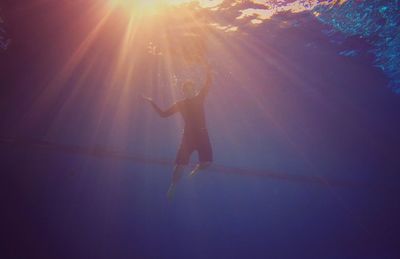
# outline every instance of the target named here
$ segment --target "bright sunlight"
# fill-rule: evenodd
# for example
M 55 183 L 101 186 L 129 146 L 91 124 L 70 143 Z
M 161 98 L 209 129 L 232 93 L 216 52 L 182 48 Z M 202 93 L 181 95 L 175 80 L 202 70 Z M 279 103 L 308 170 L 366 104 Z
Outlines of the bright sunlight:
M 121 7 L 134 14 L 147 15 L 152 15 L 157 14 L 163 11 L 166 7 L 171 6 L 176 6 L 193 2 L 194 3 L 198 3 L 200 7 L 207 8 L 215 7 L 216 6 L 223 2 L 223 0 L 196 0 L 198 1 L 192 0 L 109 0 L 111 5 L 114 7 Z

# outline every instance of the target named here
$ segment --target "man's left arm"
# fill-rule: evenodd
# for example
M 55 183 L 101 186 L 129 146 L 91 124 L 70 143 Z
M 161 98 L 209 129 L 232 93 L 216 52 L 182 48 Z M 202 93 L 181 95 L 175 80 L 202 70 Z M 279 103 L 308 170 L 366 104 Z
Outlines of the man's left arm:
M 208 95 L 209 90 L 212 83 L 212 74 L 211 69 L 209 65 L 210 64 L 206 64 L 206 79 L 203 87 L 200 91 L 198 95 L 204 98 Z

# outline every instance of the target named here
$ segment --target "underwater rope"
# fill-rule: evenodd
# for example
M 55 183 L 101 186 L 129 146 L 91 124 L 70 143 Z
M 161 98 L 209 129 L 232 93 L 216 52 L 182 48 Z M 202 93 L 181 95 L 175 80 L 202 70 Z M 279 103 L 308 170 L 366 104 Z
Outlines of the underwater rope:
M 137 155 L 129 154 L 125 152 L 115 151 L 99 147 L 85 147 L 74 145 L 68 145 L 50 142 L 48 141 L 33 139 L 0 139 L 0 145 L 9 145 L 15 147 L 29 147 L 52 151 L 89 156 L 102 157 L 112 159 L 129 160 L 137 163 L 159 165 L 173 165 L 174 161 L 169 159 L 153 158 Z M 316 176 L 311 176 L 270 171 L 249 169 L 213 164 L 208 170 L 210 170 L 225 174 L 245 176 L 260 177 L 278 180 L 305 183 L 319 184 L 331 187 L 356 187 L 361 185 L 359 184 L 348 181 L 327 179 Z M 194 166 L 194 164 L 190 164 L 190 166 Z

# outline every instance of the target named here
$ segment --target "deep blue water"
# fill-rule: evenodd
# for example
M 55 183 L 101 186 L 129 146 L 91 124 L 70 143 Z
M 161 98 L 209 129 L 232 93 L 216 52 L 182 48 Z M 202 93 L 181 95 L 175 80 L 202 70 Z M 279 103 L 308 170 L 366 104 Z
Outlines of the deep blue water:
M 165 195 L 171 176 L 172 166 L 131 159 L 137 154 L 148 158 L 174 160 L 181 127 L 179 117 L 161 121 L 149 108 L 139 101 L 140 94 L 131 94 L 126 123 L 113 128 L 118 112 L 117 98 L 110 98 L 98 122 L 101 93 L 106 89 L 101 72 L 87 79 L 88 84 L 81 95 L 73 95 L 73 87 L 84 68 L 77 69 L 61 94 L 41 110 L 39 119 L 33 123 L 29 118 L 31 105 L 42 92 L 51 72 L 61 65 L 55 61 L 58 56 L 68 56 L 69 44 L 61 44 L 67 32 L 58 30 L 76 10 L 59 17 L 60 22 L 49 23 L 43 13 L 56 18 L 57 5 L 27 13 L 19 12 L 10 3 L 5 10 L 7 37 L 13 41 L 0 56 L 1 70 L 0 128 L 1 138 L 22 140 L 21 144 L 0 143 L 2 181 L 0 200 L 4 206 L 1 216 L 2 258 L 399 258 L 400 187 L 399 164 L 400 101 L 396 91 L 398 87 L 398 1 L 350 1 L 332 8 L 317 7 L 321 15 L 316 18 L 308 14 L 279 14 L 261 26 L 249 27 L 248 35 L 242 35 L 238 44 L 229 45 L 230 59 L 216 51 L 217 45 L 210 47 L 216 72 L 215 82 L 206 103 L 207 120 L 217 165 L 247 169 L 243 174 L 211 169 L 191 179 L 185 174 L 172 203 L 167 202 Z M 39 140 L 47 140 L 63 146 L 99 147 L 124 154 L 126 158 L 110 155 L 93 155 L 83 152 L 66 152 L 64 148 L 50 149 L 32 144 Z M 256 170 L 311 177 L 316 176 L 326 180 L 325 184 L 300 182 L 292 178 L 280 179 L 256 174 Z M 105 50 L 97 63 L 106 70 L 110 54 Z M 156 99 L 165 106 L 173 101 L 169 95 Z M 136 73 L 141 76 L 147 73 L 146 66 L 141 66 Z M 235 43 L 239 36 L 230 33 L 227 38 Z M 282 19 L 296 26 L 281 27 Z M 240 60 L 240 69 L 235 70 L 233 60 Z M 352 184 L 332 185 L 335 180 Z M 246 48 L 246 55 L 236 50 Z
M 397 93 L 399 93 L 400 75 L 400 65 L 398 56 L 400 52 L 400 35 L 399 30 L 400 26 L 400 2 L 396 0 L 394 1 L 348 1 L 336 8 L 330 8 L 326 6 L 319 6 L 314 9 L 321 14 L 318 19 L 324 23 L 331 25 L 333 30 L 343 33 L 346 38 L 351 37 L 358 37 L 363 39 L 372 46 L 367 51 L 372 53 L 375 57 L 375 66 L 379 67 L 391 80 L 389 86 Z M 356 49 L 351 52 L 343 52 L 348 55 L 358 50 Z

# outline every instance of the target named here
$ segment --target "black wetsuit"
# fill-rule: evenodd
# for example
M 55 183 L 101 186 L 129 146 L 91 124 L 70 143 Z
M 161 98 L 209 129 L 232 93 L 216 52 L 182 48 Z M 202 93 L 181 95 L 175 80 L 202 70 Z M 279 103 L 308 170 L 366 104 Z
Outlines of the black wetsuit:
M 199 162 L 212 162 L 213 158 L 212 150 L 206 125 L 204 109 L 204 102 L 205 96 L 201 92 L 192 98 L 187 98 L 176 103 L 178 110 L 182 116 L 185 125 L 181 142 L 176 158 L 176 164 L 180 165 L 184 165 L 188 164 L 191 155 L 193 151 L 198 150 Z
M 165 111 L 161 111 L 157 106 L 154 106 L 162 117 L 167 117 L 177 112 L 181 114 L 185 124 L 182 138 L 179 149 L 177 153 L 175 161 L 177 165 L 187 165 L 190 159 L 191 154 L 197 149 L 199 157 L 199 162 L 212 162 L 213 158 L 212 150 L 206 125 L 204 107 L 204 101 L 208 91 L 208 87 L 202 89 L 198 94 L 193 97 L 184 99 L 173 104 L 170 108 Z

